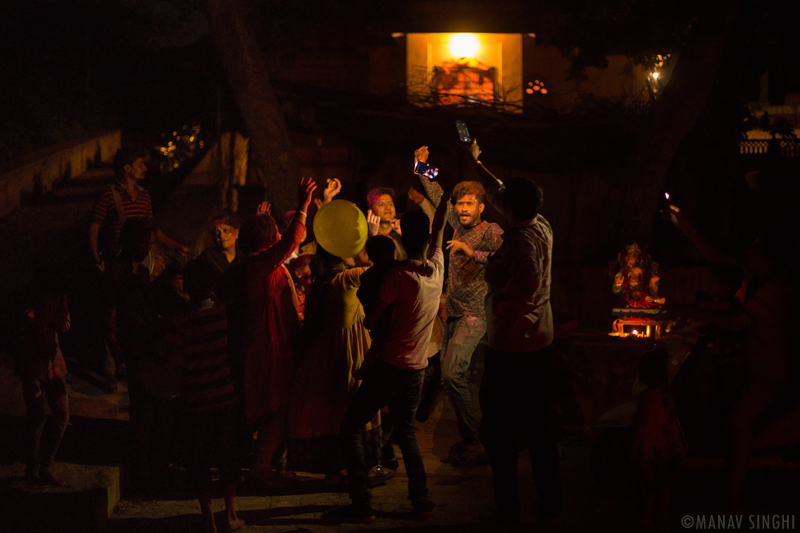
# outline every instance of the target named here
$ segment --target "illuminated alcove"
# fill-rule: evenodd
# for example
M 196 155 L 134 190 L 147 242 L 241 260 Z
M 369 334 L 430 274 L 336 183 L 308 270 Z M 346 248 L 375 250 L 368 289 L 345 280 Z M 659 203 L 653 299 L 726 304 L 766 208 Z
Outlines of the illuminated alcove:
M 507 111 L 521 112 L 522 96 L 522 35 L 497 33 L 408 33 L 406 43 L 407 57 L 407 91 L 410 100 L 419 105 L 490 105 Z

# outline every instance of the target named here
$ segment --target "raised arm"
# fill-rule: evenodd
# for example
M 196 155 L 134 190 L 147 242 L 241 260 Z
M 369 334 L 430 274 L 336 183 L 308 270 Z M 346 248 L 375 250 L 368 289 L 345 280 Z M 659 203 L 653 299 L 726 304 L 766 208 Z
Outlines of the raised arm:
M 313 178 L 301 178 L 298 192 L 299 203 L 292 220 L 283 236 L 274 246 L 252 258 L 253 263 L 262 263 L 268 268 L 273 270 L 285 261 L 299 244 L 304 231 L 308 208 L 311 202 L 313 193 L 316 188 Z M 267 215 L 259 210 L 259 216 Z
M 483 185 L 487 193 L 487 197 L 492 204 L 497 207 L 495 203 L 498 191 L 503 188 L 504 183 L 495 176 L 480 162 L 479 157 L 481 151 L 477 143 L 477 139 L 473 139 L 473 141 L 470 145 L 468 151 L 468 156 L 473 168 Z
M 696 229 L 680 211 L 677 206 L 670 205 L 669 219 L 692 243 L 709 263 L 716 265 L 739 266 L 739 262 L 735 258 L 724 253 L 714 246 Z
M 417 174 L 424 190 L 434 208 L 438 208 L 445 195 L 441 185 L 438 181 L 431 180 L 421 174 Z M 445 201 L 447 209 L 447 221 L 455 228 L 458 222 L 458 218 L 455 212 L 455 208 L 450 201 L 448 194 Z M 429 155 L 429 150 L 427 146 L 422 146 L 415 151 L 414 168 L 416 169 L 417 162 L 422 162 L 427 163 Z
M 435 248 L 442 249 L 443 243 L 443 237 L 445 222 L 445 215 L 452 210 L 452 205 L 449 199 L 452 192 L 452 185 L 448 182 L 444 182 L 442 185 L 443 194 L 446 194 L 447 202 L 441 201 L 436 209 L 431 227 L 431 234 L 432 238 L 429 252 L 430 256 Z
M 416 190 L 412 187 L 410 187 L 408 193 L 408 198 L 414 203 L 419 206 L 422 211 L 428 216 L 432 224 L 435 212 L 435 207 L 430 200 Z

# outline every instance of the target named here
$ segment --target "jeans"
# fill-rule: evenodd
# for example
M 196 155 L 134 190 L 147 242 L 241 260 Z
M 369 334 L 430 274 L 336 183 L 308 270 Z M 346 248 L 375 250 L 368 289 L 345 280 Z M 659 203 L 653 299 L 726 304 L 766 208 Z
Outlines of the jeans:
M 68 398 L 65 379 L 58 377 L 48 380 L 37 380 L 29 381 L 23 380 L 22 384 L 24 399 L 26 404 L 29 427 L 26 463 L 26 474 L 31 475 L 38 475 L 40 471 L 46 471 L 53 463 L 69 420 L 68 407 Z M 45 412 L 45 394 L 51 411 L 49 422 Z
M 424 375 L 424 370 L 403 369 L 379 360 L 367 371 L 361 384 L 348 408 L 341 425 L 340 434 L 342 453 L 348 473 L 348 480 L 350 496 L 355 505 L 369 505 L 370 495 L 367 485 L 368 471 L 364 453 L 361 431 L 366 423 L 370 421 L 376 412 L 387 404 L 394 424 L 393 434 L 402 452 L 408 479 L 409 499 L 415 503 L 427 500 L 426 476 L 423 463 L 414 432 L 415 416 L 420 399 Z
M 480 392 L 480 399 L 483 416 L 480 431 L 493 472 L 495 502 L 499 515 L 517 520 L 521 512 L 517 492 L 517 440 L 520 436 L 528 445 L 533 474 L 538 494 L 537 505 L 542 516 L 557 516 L 562 510 L 562 501 L 557 444 L 557 415 L 554 391 L 554 350 L 550 346 L 539 351 L 518 353 L 500 352 L 487 347 L 485 369 Z
M 459 433 L 463 441 L 468 444 L 475 444 L 479 442 L 478 431 L 474 411 L 473 402 L 468 383 L 468 371 L 473 353 L 476 347 L 486 331 L 486 322 L 484 318 L 474 315 L 465 315 L 453 321 L 448 320 L 444 328 L 442 351 L 445 355 L 442 364 L 442 374 L 445 386 L 453 406 L 457 419 Z

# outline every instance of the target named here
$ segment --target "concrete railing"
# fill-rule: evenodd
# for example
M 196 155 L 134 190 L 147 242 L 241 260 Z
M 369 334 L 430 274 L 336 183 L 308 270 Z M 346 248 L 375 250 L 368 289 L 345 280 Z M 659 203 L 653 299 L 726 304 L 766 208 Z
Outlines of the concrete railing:
M 100 162 L 110 162 L 121 145 L 121 130 L 115 130 L 94 137 L 82 139 L 40 150 L 29 155 L 0 170 L 0 217 L 4 216 L 20 206 L 24 195 L 35 190 L 50 190 L 54 182 L 60 179 L 69 179 L 85 172 L 89 164 Z

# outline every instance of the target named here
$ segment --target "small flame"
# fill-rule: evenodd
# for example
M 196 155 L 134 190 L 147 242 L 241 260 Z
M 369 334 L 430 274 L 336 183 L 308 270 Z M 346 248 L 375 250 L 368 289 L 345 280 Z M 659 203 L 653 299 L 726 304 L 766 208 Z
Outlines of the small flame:
M 668 192 L 664 192 L 666 200 L 670 201 L 670 196 Z
M 638 332 L 635 328 L 632 332 L 633 337 L 634 336 L 638 336 L 639 333 Z

